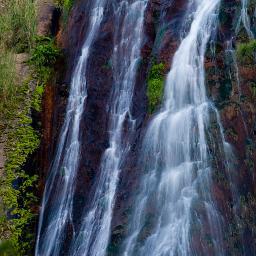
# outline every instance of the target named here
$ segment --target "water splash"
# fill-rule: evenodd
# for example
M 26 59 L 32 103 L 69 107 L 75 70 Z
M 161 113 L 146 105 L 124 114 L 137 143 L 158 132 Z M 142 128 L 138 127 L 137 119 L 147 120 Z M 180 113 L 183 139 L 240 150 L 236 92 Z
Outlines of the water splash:
M 96 190 L 90 204 L 89 211 L 84 212 L 81 227 L 73 242 L 69 255 L 80 255 L 101 256 L 105 255 L 109 239 L 113 208 L 115 201 L 115 196 L 122 162 L 130 148 L 131 136 L 133 134 L 136 121 L 132 119 L 130 111 L 132 101 L 138 61 L 140 60 L 140 52 L 143 34 L 143 23 L 144 13 L 147 3 L 145 0 L 137 0 L 133 1 L 121 1 L 118 6 L 115 6 L 115 42 L 113 56 L 112 55 L 114 80 L 111 104 L 109 131 L 109 140 L 110 146 L 105 152 L 102 159 Z M 124 134 L 124 123 L 128 126 L 129 134 Z
M 212 197 L 212 157 L 210 151 L 209 139 L 225 156 L 225 152 L 228 148 L 225 141 L 217 110 L 207 97 L 205 87 L 205 74 L 204 63 L 206 47 L 217 22 L 218 11 L 220 0 L 190 0 L 188 6 L 187 19 L 192 19 L 189 32 L 184 37 L 174 57 L 171 69 L 167 77 L 165 89 L 164 102 L 160 112 L 152 120 L 147 130 L 143 143 L 142 159 L 139 166 L 146 173 L 142 178 L 141 188 L 135 204 L 128 235 L 123 247 L 123 255 L 129 256 L 139 255 L 176 256 L 199 255 L 193 240 L 196 235 L 207 242 L 201 242 L 200 253 L 206 256 L 211 251 L 213 255 L 225 255 L 224 250 L 222 228 L 223 218 L 219 212 Z M 217 124 L 218 138 L 212 138 L 210 127 L 213 118 Z
M 82 48 L 81 55 L 75 68 L 72 78 L 70 93 L 68 101 L 65 119 L 61 132 L 57 150 L 55 158 L 51 168 L 49 176 L 46 183 L 41 209 L 35 255 L 42 256 L 59 255 L 64 242 L 65 230 L 68 224 L 72 226 L 72 208 L 76 173 L 79 162 L 80 144 L 79 138 L 80 128 L 80 122 L 87 96 L 86 76 L 84 76 L 91 47 L 98 33 L 103 17 L 105 0 L 95 0 L 90 13 L 90 23 L 86 39 Z

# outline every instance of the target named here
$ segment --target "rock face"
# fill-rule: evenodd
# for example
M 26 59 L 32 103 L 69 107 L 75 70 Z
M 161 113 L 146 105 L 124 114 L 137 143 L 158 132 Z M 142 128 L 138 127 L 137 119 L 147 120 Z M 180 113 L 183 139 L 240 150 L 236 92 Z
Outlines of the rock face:
M 214 148 L 214 153 L 217 157 L 213 175 L 214 183 L 212 193 L 219 207 L 226 219 L 227 237 L 225 241 L 225 247 L 229 249 L 231 255 L 253 255 L 256 249 L 255 217 L 251 208 L 256 205 L 255 167 L 256 159 L 256 100 L 255 87 L 256 69 L 255 63 L 248 65 L 242 65 L 236 58 L 235 47 L 241 42 L 248 39 L 242 38 L 243 30 L 237 35 L 235 24 L 239 18 L 241 5 L 240 1 L 232 0 L 223 0 L 220 9 L 220 22 L 215 38 L 215 52 L 208 49 L 205 62 L 207 88 L 208 94 L 218 108 L 226 140 L 231 145 L 232 151 L 233 164 L 230 168 L 232 178 L 223 172 L 223 153 Z M 137 120 L 137 131 L 130 154 L 126 160 L 121 174 L 112 224 L 112 233 L 109 250 L 109 255 L 118 255 L 118 246 L 126 231 L 129 212 L 134 193 L 138 187 L 139 179 L 141 174 L 136 168 L 141 141 L 146 126 L 151 117 L 147 112 L 146 82 L 148 71 L 154 60 L 164 63 L 166 74 L 171 66 L 171 61 L 180 41 L 180 32 L 183 25 L 183 17 L 185 13 L 187 1 L 151 0 L 145 13 L 145 35 L 142 53 L 143 61 L 139 68 L 134 94 L 132 114 Z M 112 82 L 112 71 L 108 64 L 112 54 L 114 22 L 112 5 L 109 4 L 101 29 L 92 49 L 88 67 L 85 74 L 88 81 L 88 95 L 82 120 L 82 131 L 81 135 L 82 145 L 75 198 L 76 216 L 78 220 L 82 209 L 90 198 L 90 191 L 94 191 L 96 184 L 100 161 L 104 151 L 108 146 L 108 119 L 109 99 Z M 41 173 L 41 190 L 52 160 L 65 113 L 65 108 L 73 67 L 79 55 L 88 26 L 88 15 L 89 1 L 77 1 L 71 13 L 67 29 L 57 36 L 59 45 L 63 47 L 66 59 L 57 64 L 57 75 L 46 88 L 43 103 L 43 110 L 41 115 L 43 130 L 42 141 L 38 156 Z M 46 20 L 39 29 L 42 34 L 56 15 L 54 11 L 50 14 L 42 12 L 41 19 Z M 232 195 L 229 184 L 232 180 L 235 188 L 235 196 Z M 214 138 L 218 139 L 221 134 L 216 134 L 213 126 L 212 131 Z M 233 37 L 232 48 L 226 47 Z M 51 30 L 56 32 L 56 23 Z
M 37 25 L 38 23 L 37 30 L 37 35 L 39 36 L 43 36 L 50 35 L 55 36 L 57 31 L 58 31 L 58 22 L 60 14 L 59 10 L 56 7 L 53 0 L 38 0 L 37 3 Z
M 224 174 L 225 179 L 216 183 L 215 187 L 219 192 L 222 191 L 222 197 L 217 196 L 218 202 L 227 217 L 229 240 L 226 241 L 226 245 L 229 249 L 231 255 L 253 255 L 255 251 L 255 243 L 256 235 L 253 230 L 255 227 L 255 217 L 248 217 L 252 203 L 255 199 L 255 175 L 256 169 L 255 164 L 255 125 L 256 121 L 255 112 L 255 95 L 253 92 L 253 86 L 256 76 L 255 62 L 250 65 L 243 65 L 236 55 L 236 50 L 241 42 L 247 42 L 250 40 L 246 34 L 243 27 L 237 32 L 236 23 L 239 18 L 241 5 L 240 1 L 223 1 L 220 11 L 220 22 L 217 35 L 215 57 L 209 53 L 206 62 L 207 81 L 209 94 L 218 108 L 226 140 L 230 144 L 231 158 L 230 177 Z M 225 192 L 228 181 L 233 183 L 233 200 L 231 195 Z M 220 169 L 216 171 L 216 175 L 222 174 Z M 238 222 L 239 228 L 232 223 Z M 252 18 L 252 13 L 248 13 Z

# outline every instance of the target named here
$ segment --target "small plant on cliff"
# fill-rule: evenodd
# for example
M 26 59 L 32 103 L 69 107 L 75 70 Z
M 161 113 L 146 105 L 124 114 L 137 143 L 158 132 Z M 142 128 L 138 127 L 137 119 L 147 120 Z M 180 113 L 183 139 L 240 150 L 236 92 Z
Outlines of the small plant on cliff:
M 164 68 L 165 68 L 163 63 L 156 64 L 154 63 L 150 69 L 147 81 L 148 86 L 147 93 L 148 98 L 149 102 L 149 112 L 152 113 L 154 112 L 156 108 L 160 103 L 163 94 L 164 84 Z
M 63 24 L 67 23 L 69 13 L 73 5 L 74 1 L 75 0 L 55 0 L 56 3 L 60 10 L 61 10 L 62 14 L 62 21 L 65 23 Z
M 238 45 L 237 50 L 237 55 L 238 59 L 242 64 L 246 64 L 249 65 L 254 63 L 256 58 L 256 40 L 251 40 L 250 42 L 246 43 L 242 43 Z
M 71 8 L 73 4 L 74 0 L 56 0 L 57 5 L 64 9 L 69 11 Z
M 51 38 L 47 37 L 37 37 L 35 41 L 35 47 L 32 51 L 32 56 L 30 60 L 31 61 L 29 61 L 33 68 L 36 73 L 38 79 L 43 83 L 47 82 L 52 71 L 52 68 L 56 61 L 60 55 L 60 50 L 55 46 L 54 42 Z

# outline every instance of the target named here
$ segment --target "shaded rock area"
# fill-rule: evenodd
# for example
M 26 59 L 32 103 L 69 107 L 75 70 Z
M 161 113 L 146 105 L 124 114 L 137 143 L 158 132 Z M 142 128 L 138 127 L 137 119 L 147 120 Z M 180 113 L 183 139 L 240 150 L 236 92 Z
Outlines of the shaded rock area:
M 37 27 L 37 35 L 40 36 L 48 36 L 50 35 L 55 36 L 57 33 L 59 26 L 58 28 L 58 23 L 60 15 L 60 11 L 56 8 L 56 4 L 54 4 L 54 0 L 37 0 Z
M 226 219 L 227 231 L 225 242 L 228 249 L 231 255 L 254 255 L 256 238 L 254 230 L 256 221 L 245 215 L 244 212 L 248 213 L 249 204 L 256 199 L 255 188 L 256 159 L 255 148 L 255 126 L 256 118 L 255 114 L 256 104 L 253 86 L 256 76 L 255 62 L 248 66 L 244 66 L 237 57 L 236 50 L 241 42 L 247 42 L 250 40 L 246 34 L 243 27 L 237 32 L 236 24 L 239 18 L 241 5 L 240 1 L 226 1 L 222 3 L 220 11 L 220 23 L 216 37 L 215 52 L 208 51 L 206 62 L 206 71 L 208 90 L 210 96 L 219 110 L 225 138 L 229 145 L 226 152 L 228 156 L 229 166 L 229 173 L 223 172 L 224 168 L 215 168 L 213 175 L 214 177 L 214 194 L 221 210 Z M 223 160 L 223 153 L 217 157 Z M 251 12 L 249 17 L 253 17 Z
M 16 70 L 17 76 L 19 80 L 21 83 L 26 79 L 29 74 L 29 67 L 27 63 L 27 62 L 29 59 L 29 57 L 27 53 L 19 53 L 21 54 L 16 54 L 16 61 L 15 59 L 16 65 Z

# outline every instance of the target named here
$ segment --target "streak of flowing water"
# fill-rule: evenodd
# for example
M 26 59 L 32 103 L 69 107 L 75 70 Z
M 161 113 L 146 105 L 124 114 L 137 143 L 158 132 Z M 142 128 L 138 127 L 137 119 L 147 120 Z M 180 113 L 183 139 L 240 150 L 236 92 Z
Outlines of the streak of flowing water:
M 115 195 L 122 163 L 128 152 L 130 147 L 130 139 L 126 139 L 134 132 L 135 122 L 131 116 L 130 109 L 132 101 L 138 61 L 139 61 L 143 32 L 143 22 L 144 12 L 147 4 L 147 0 L 134 0 L 132 1 L 121 1 L 115 9 L 115 44 L 112 58 L 113 64 L 114 81 L 112 97 L 110 101 L 111 105 L 109 131 L 109 147 L 105 152 L 102 159 L 96 190 L 94 195 L 91 201 L 90 210 L 84 212 L 83 221 L 77 235 L 73 241 L 69 255 L 77 255 L 100 256 L 105 255 L 109 239 L 113 208 L 115 200 Z M 129 132 L 124 135 L 124 122 L 129 128 Z
M 72 212 L 73 198 L 77 168 L 79 163 L 80 145 L 79 137 L 80 127 L 80 120 L 84 109 L 84 105 L 87 97 L 86 77 L 84 76 L 91 47 L 94 40 L 98 33 L 103 16 L 105 0 L 95 0 L 92 6 L 90 20 L 90 24 L 87 33 L 87 37 L 82 48 L 82 51 L 72 77 L 71 87 L 67 107 L 65 119 L 61 132 L 56 155 L 49 174 L 45 188 L 41 210 L 35 255 L 40 256 L 59 255 L 64 242 L 65 230 L 68 224 L 72 224 Z
M 237 83 L 237 88 L 239 96 L 239 100 L 240 100 L 242 95 L 241 92 L 239 72 L 239 68 L 238 67 L 236 54 L 235 50 L 232 45 L 233 41 L 233 39 L 227 41 L 226 46 L 226 52 L 227 58 L 231 57 L 232 64 L 234 67 L 235 78 Z M 232 80 L 232 76 L 230 73 L 230 80 Z
M 229 63 L 233 66 L 235 75 L 235 80 L 237 85 L 237 89 L 239 98 L 238 100 L 241 101 L 242 94 L 241 87 L 241 83 L 239 73 L 239 69 L 238 67 L 236 54 L 235 50 L 232 45 L 233 41 L 233 39 L 232 39 L 228 41 L 227 40 L 226 55 L 227 58 L 231 58 L 231 63 Z M 244 119 L 244 115 L 241 109 L 239 107 L 239 110 L 242 116 L 243 125 L 245 130 L 247 136 L 249 134 L 248 131 L 246 123 Z M 230 79 L 232 82 L 232 75 L 230 72 Z
M 142 157 L 139 165 L 145 173 L 142 179 L 141 187 L 134 208 L 130 223 L 129 234 L 123 245 L 123 255 L 128 256 L 144 255 L 165 256 L 209 255 L 209 247 L 213 255 L 224 255 L 222 229 L 223 219 L 216 206 L 211 192 L 212 180 L 212 158 L 209 148 L 209 140 L 222 148 L 222 152 L 226 150 L 228 146 L 225 141 L 217 110 L 206 96 L 205 81 L 204 57 L 208 42 L 217 22 L 220 0 L 190 0 L 186 19 L 192 19 L 189 32 L 186 33 L 174 57 L 171 69 L 166 80 L 164 102 L 160 111 L 152 120 L 147 130 L 143 143 Z M 220 139 L 212 138 L 209 125 L 213 118 L 216 121 Z M 195 247 L 193 237 L 197 235 L 202 242 L 207 236 L 209 246 L 207 250 L 207 243 L 201 244 L 200 253 Z
M 248 14 L 248 0 L 241 0 L 242 7 L 241 10 L 241 15 L 238 22 L 237 27 L 237 33 L 240 28 L 241 24 L 242 23 L 250 39 L 253 39 L 254 37 L 254 35 L 251 28 L 251 23 L 250 18 Z

